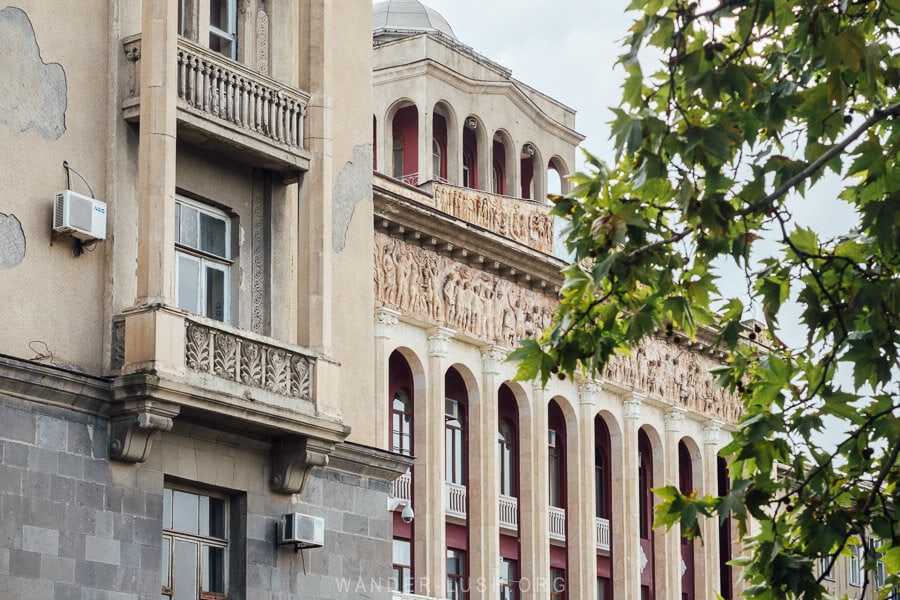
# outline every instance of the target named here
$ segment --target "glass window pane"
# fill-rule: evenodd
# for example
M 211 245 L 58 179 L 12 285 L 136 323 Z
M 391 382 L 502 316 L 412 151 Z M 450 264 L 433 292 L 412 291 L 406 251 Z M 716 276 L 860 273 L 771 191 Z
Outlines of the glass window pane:
M 199 248 L 199 225 L 198 220 L 199 212 L 194 208 L 181 203 L 175 205 L 178 208 L 179 216 L 177 220 L 178 230 L 176 237 L 177 242 L 193 248 Z
M 203 584 L 202 591 L 207 592 L 225 593 L 225 553 L 224 548 L 208 546 L 203 546 Z
M 172 490 L 166 487 L 164 490 L 163 519 L 163 529 L 169 529 L 172 525 Z
M 176 303 L 178 307 L 190 313 L 199 314 L 200 267 L 200 262 L 196 258 L 176 252 L 177 266 L 176 299 Z
M 162 586 L 167 587 L 170 585 L 170 538 L 164 537 L 162 541 Z
M 206 311 L 205 316 L 222 321 L 226 319 L 225 303 L 226 299 L 225 272 L 218 268 L 207 265 L 205 270 L 206 278 Z
M 194 494 L 177 490 L 173 490 L 173 529 L 188 533 L 198 533 L 198 519 L 199 515 L 198 496 Z
M 211 537 L 225 538 L 225 527 L 224 500 L 214 497 L 200 496 L 200 535 Z
M 175 540 L 173 556 L 173 600 L 196 600 L 198 596 L 198 549 L 196 543 L 182 540 Z M 177 497 L 176 499 L 176 519 L 177 517 Z
M 200 244 L 199 249 L 223 258 L 228 258 L 227 245 L 227 224 L 223 219 L 214 217 L 211 214 L 200 213 Z
M 410 550 L 410 543 L 408 540 L 398 539 L 393 539 L 393 563 L 396 565 L 411 565 Z
M 230 21 L 230 5 L 233 0 L 211 0 L 210 5 L 210 25 L 218 28 L 224 31 L 231 32 Z

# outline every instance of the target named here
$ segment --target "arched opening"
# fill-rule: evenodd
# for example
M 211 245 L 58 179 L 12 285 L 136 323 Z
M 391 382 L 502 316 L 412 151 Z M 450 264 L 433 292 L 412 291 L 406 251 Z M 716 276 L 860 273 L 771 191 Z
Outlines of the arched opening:
M 559 157 L 555 156 L 549 160 L 546 179 L 547 183 L 547 195 L 561 195 L 568 192 L 568 181 L 564 178 L 568 172 L 563 161 Z
M 388 374 L 388 385 L 390 401 L 389 410 L 389 421 L 391 429 L 390 442 L 391 451 L 408 456 L 413 455 L 413 441 L 414 421 L 413 400 L 414 388 L 412 372 L 409 364 L 399 351 L 395 351 L 389 356 Z M 414 593 L 414 567 L 413 562 L 414 524 L 403 522 L 399 508 L 412 501 L 413 479 L 413 469 L 395 481 L 391 496 L 398 501 L 397 510 L 393 514 L 393 575 L 391 584 L 395 591 L 406 593 Z
M 598 599 L 612 598 L 612 485 L 611 440 L 609 430 L 603 418 L 598 414 L 594 420 L 595 510 L 595 543 L 597 551 L 597 573 Z
M 719 594 L 726 600 L 731 600 L 734 596 L 732 580 L 732 568 L 729 563 L 732 559 L 732 520 L 729 516 L 719 524 L 719 552 L 720 584 Z M 718 457 L 717 462 L 718 486 L 718 495 L 723 496 L 730 493 L 730 480 L 727 463 L 724 458 Z
M 519 422 L 518 407 L 512 389 L 504 383 L 498 391 L 498 418 L 497 451 L 499 487 L 499 513 L 500 535 L 499 543 L 500 557 L 500 598 L 512 600 L 519 598 L 520 563 L 519 558 L 519 527 L 518 523 L 519 505 Z
M 392 159 L 391 172 L 393 177 L 411 185 L 418 185 L 418 112 L 415 105 L 407 105 L 398 109 L 392 118 Z
M 521 193 L 520 197 L 524 199 L 535 199 L 535 161 L 536 149 L 534 145 L 530 143 L 526 143 L 522 147 L 520 154 L 520 171 Z
M 478 137 L 477 132 L 479 125 L 478 121 L 474 116 L 470 116 L 465 119 L 463 131 L 462 157 L 462 186 L 474 189 L 478 188 L 479 175 L 478 170 Z
M 495 133 L 492 143 L 492 192 L 499 195 L 506 195 L 507 191 L 506 170 L 506 149 L 501 134 Z
M 432 169 L 433 179 L 445 183 L 447 182 L 447 158 L 448 136 L 447 122 L 444 116 L 435 111 L 433 116 L 432 163 Z
M 566 458 L 567 438 L 566 419 L 560 406 L 554 398 L 548 405 L 548 462 L 549 522 L 551 582 L 551 598 L 562 600 L 566 598 L 567 564 L 566 538 L 567 534 L 567 521 L 566 517 L 567 499 L 566 493 L 567 485 L 567 462 Z
M 681 537 L 681 569 L 682 575 L 681 586 L 682 592 L 681 596 L 682 600 L 695 600 L 695 584 L 694 541 Z M 683 440 L 678 443 L 679 473 L 679 489 L 681 493 L 687 495 L 695 490 L 692 457 L 686 444 Z
M 467 436 L 468 426 L 468 394 L 465 382 L 459 371 L 451 367 L 445 375 L 445 511 L 448 520 L 446 524 L 447 562 L 447 598 L 466 598 L 469 587 L 468 576 L 468 529 L 465 521 L 468 513 L 467 490 L 468 468 Z
M 654 557 L 652 524 L 653 520 L 653 454 L 650 439 L 642 428 L 638 433 L 638 447 L 639 457 L 638 461 L 639 531 L 641 555 L 640 559 L 641 569 L 641 600 L 654 600 L 655 595 L 654 580 Z

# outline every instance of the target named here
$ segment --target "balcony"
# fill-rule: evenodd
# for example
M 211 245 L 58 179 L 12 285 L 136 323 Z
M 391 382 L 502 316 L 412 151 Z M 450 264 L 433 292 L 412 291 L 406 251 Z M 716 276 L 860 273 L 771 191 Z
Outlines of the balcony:
M 180 137 L 191 143 L 237 160 L 284 174 L 295 173 L 308 169 L 310 155 L 303 149 L 304 120 L 309 100 L 307 93 L 272 78 L 253 71 L 243 65 L 184 38 L 179 38 L 177 44 L 177 124 Z M 141 36 L 131 36 L 123 42 L 128 68 L 122 111 L 126 122 L 138 122 L 140 118 L 140 86 Z
M 466 486 L 449 482 L 445 482 L 445 512 L 447 516 L 455 517 L 461 519 L 466 519 L 467 515 L 467 490 Z
M 565 509 L 551 506 L 549 509 L 549 537 L 551 540 L 564 541 L 566 540 L 566 513 Z
M 610 551 L 610 524 L 608 519 L 602 518 L 595 518 L 596 550 Z
M 499 523 L 500 527 L 512 530 L 517 530 L 518 522 L 518 501 L 516 497 L 508 496 L 500 494 L 499 499 Z
M 409 502 L 411 499 L 411 492 L 412 480 L 410 471 L 407 472 L 393 481 L 391 497 L 399 500 L 403 500 Z

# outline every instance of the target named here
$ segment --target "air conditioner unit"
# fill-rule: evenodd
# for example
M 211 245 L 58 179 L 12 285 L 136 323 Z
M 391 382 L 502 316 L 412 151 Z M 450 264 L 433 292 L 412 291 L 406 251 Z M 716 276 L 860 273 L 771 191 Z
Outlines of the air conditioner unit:
M 70 190 L 56 193 L 53 214 L 53 231 L 60 233 L 68 233 L 83 241 L 106 239 L 106 204 L 102 202 Z
M 278 544 L 293 544 L 298 548 L 313 548 L 322 547 L 324 543 L 324 520 L 318 517 L 297 513 L 284 514 L 281 523 L 279 523 Z
M 445 418 L 451 418 L 459 419 L 459 402 L 453 399 L 445 398 Z

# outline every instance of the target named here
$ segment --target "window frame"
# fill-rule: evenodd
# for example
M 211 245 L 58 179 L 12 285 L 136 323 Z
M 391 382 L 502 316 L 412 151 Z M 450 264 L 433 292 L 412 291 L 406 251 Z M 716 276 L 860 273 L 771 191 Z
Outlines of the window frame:
M 237 20 L 237 0 L 208 0 L 210 17 L 209 22 L 209 41 L 208 45 L 211 50 L 220 54 L 232 60 L 237 60 L 238 43 Z M 224 30 L 212 24 L 212 12 L 213 8 L 217 3 L 221 4 L 225 10 L 227 23 L 226 24 L 230 30 Z M 213 49 L 213 39 L 214 37 L 230 47 L 230 52 L 226 53 L 219 49 Z
M 861 587 L 862 583 L 861 571 L 862 569 L 862 547 L 856 544 L 850 545 L 850 557 L 848 563 L 848 585 L 855 587 Z
M 500 557 L 499 582 L 500 591 L 499 600 L 518 600 L 519 596 L 519 572 L 518 561 L 508 558 Z
M 465 600 L 468 598 L 467 571 L 467 560 L 466 551 L 452 548 L 447 548 L 446 555 L 447 562 L 446 579 L 446 596 L 447 600 Z M 450 559 L 454 559 L 460 567 L 460 572 L 450 572 Z
M 410 395 L 405 388 L 397 388 L 394 392 L 391 401 L 391 451 L 406 456 L 411 456 L 413 449 L 413 413 L 411 404 Z M 398 402 L 402 404 L 403 410 L 397 408 Z
M 414 593 L 414 580 L 412 560 L 413 547 L 410 539 L 394 537 L 392 541 L 392 573 L 391 586 L 393 591 L 410 594 Z M 397 562 L 397 553 L 396 551 L 398 542 L 407 544 L 408 563 L 403 563 Z
M 517 497 L 517 443 L 515 427 L 508 419 L 500 418 L 498 428 L 498 462 L 499 494 L 510 497 Z M 506 433 L 502 430 L 506 427 Z
M 232 300 L 231 273 L 234 262 L 232 254 L 232 218 L 223 210 L 178 194 L 176 198 L 175 239 L 174 247 L 175 255 L 174 276 L 175 290 L 175 305 L 190 313 L 228 323 L 232 322 L 231 310 Z M 200 233 L 200 218 L 202 214 L 224 223 L 224 256 L 201 248 Z M 197 293 L 195 299 L 198 310 L 193 312 L 183 307 L 181 292 L 181 258 L 198 264 Z M 223 309 L 222 320 L 209 314 L 207 269 L 218 271 L 223 274 L 222 292 L 223 300 Z M 197 247 L 181 240 L 181 228 L 184 206 L 197 213 Z
M 163 553 L 162 576 L 160 597 L 174 598 L 175 541 L 179 541 L 194 544 L 196 548 L 196 592 L 199 600 L 227 600 L 230 583 L 231 523 L 231 499 L 228 495 L 167 482 L 164 487 L 162 541 Z M 196 533 L 175 528 L 175 493 L 191 494 L 200 498 L 209 498 L 221 501 L 221 513 L 223 537 L 202 534 L 199 529 Z M 222 592 L 203 590 L 204 582 L 204 548 L 216 548 L 222 550 L 221 575 Z M 198 525 L 202 514 L 198 504 Z M 170 523 L 166 523 L 166 504 Z M 171 498 L 171 502 L 167 502 L 167 498 Z
M 445 403 L 454 401 L 458 414 L 454 415 L 445 412 L 445 481 L 453 484 L 467 486 L 466 423 L 466 408 L 463 402 L 447 398 Z

